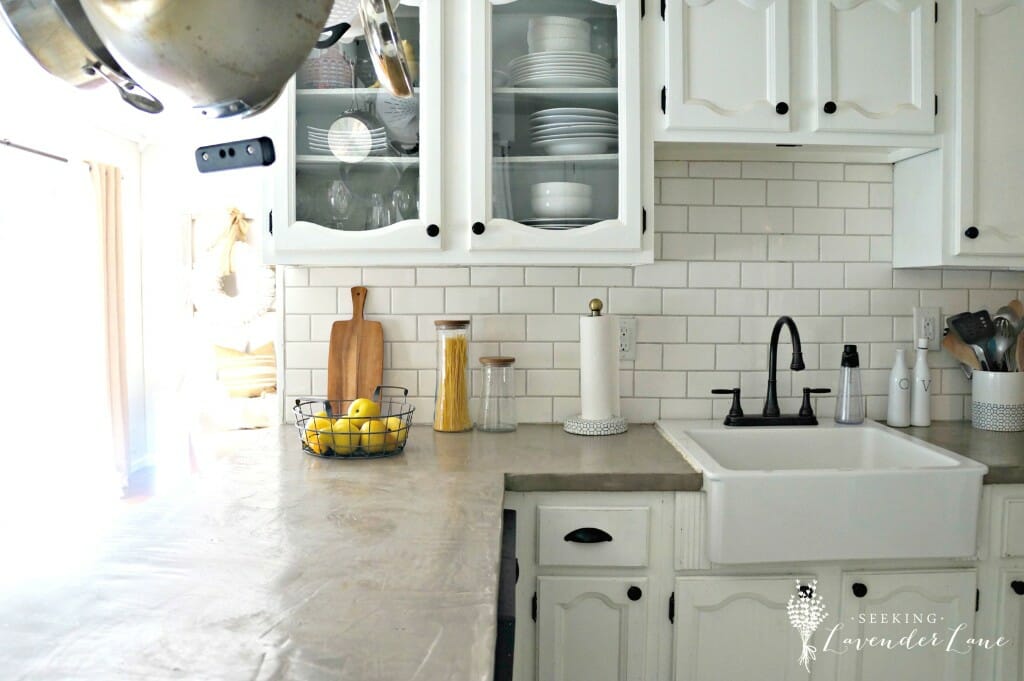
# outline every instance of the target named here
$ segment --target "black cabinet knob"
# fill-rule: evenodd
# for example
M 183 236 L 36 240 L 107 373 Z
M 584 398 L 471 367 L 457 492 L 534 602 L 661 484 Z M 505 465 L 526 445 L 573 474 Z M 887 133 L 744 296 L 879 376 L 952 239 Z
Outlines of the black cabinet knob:
M 980 234 L 980 230 L 975 226 L 969 226 L 964 232 L 965 237 L 969 239 L 976 239 Z
M 426 232 L 428 236 L 433 238 L 438 236 L 440 231 L 439 227 L 435 224 L 431 224 L 426 227 Z
M 485 225 L 481 222 L 475 222 L 472 226 L 472 232 L 476 235 L 482 235 L 485 231 Z
M 789 109 L 788 103 L 784 102 L 780 102 L 775 106 L 776 113 L 780 115 L 784 115 L 788 113 Z
M 814 589 L 809 585 L 801 585 L 798 589 L 800 596 L 804 598 L 809 598 L 813 597 L 814 593 Z
M 641 589 L 635 586 L 631 586 L 627 591 L 627 597 L 632 601 L 637 601 L 641 599 L 643 594 Z
M 857 582 L 852 585 L 852 592 L 854 596 L 858 598 L 862 598 L 867 595 L 868 589 L 866 585 L 862 583 Z
M 1015 594 L 1024 596 L 1024 581 L 1016 580 L 1012 581 L 1010 585 Z
M 837 111 L 837 107 L 836 103 L 832 101 L 829 101 L 824 104 L 823 111 L 827 114 L 833 114 Z

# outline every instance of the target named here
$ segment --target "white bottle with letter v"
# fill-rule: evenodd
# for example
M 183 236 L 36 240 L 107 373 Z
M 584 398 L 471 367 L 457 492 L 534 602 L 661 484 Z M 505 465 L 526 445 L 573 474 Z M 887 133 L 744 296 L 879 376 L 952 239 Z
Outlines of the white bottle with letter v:
M 896 349 L 896 357 L 890 373 L 888 391 L 887 424 L 892 427 L 908 427 L 911 422 L 911 374 L 905 359 L 905 349 Z
M 910 423 L 914 426 L 931 426 L 930 405 L 930 390 L 932 382 L 930 371 L 927 360 L 928 340 L 923 338 L 917 340 L 917 351 L 913 374 L 913 384 L 911 398 L 911 416 Z

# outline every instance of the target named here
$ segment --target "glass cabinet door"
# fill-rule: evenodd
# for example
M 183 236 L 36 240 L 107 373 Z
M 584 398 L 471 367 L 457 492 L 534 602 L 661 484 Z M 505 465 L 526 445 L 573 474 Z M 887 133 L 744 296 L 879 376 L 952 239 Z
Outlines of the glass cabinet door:
M 630 0 L 481 0 L 487 45 L 474 63 L 483 65 L 474 100 L 486 103 L 474 124 L 474 166 L 486 169 L 480 190 L 473 192 L 471 249 L 478 250 L 620 250 L 641 248 L 642 211 L 639 46 L 639 3 Z
M 414 97 L 398 98 L 380 86 L 363 37 L 345 43 L 345 38 L 327 49 L 315 49 L 294 77 L 292 107 L 288 115 L 292 153 L 290 157 L 289 205 L 292 218 L 284 234 L 275 234 L 276 249 L 310 251 L 340 248 L 418 250 L 439 248 L 440 183 L 436 172 L 421 172 L 421 168 L 436 168 L 440 158 L 440 61 L 439 44 L 440 0 L 422 0 L 414 5 L 402 0 L 395 11 L 403 46 L 413 77 Z

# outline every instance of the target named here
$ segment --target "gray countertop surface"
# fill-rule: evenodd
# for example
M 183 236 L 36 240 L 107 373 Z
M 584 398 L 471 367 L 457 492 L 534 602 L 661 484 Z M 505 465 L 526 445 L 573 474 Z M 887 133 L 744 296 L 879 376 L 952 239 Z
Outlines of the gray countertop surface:
M 294 429 L 240 432 L 218 437 L 213 447 L 198 450 L 194 473 L 181 488 L 137 504 L 123 504 L 96 537 L 76 536 L 74 543 L 89 545 L 72 559 L 49 560 L 43 572 L 0 579 L 0 677 L 7 679 L 206 679 L 271 680 L 485 680 L 492 674 L 503 490 L 698 490 L 702 479 L 651 426 L 632 426 L 627 435 L 590 439 L 565 434 L 558 426 L 523 426 L 511 434 L 438 434 L 427 428 L 414 428 L 404 454 L 389 459 L 337 461 L 303 455 Z M 32 553 L 57 538 L 40 536 L 40 542 L 11 549 Z
M 935 421 L 928 427 L 914 427 L 894 429 L 975 460 L 988 466 L 989 470 L 984 479 L 984 484 L 1024 484 L 1024 432 L 999 432 L 974 429 L 968 421 Z

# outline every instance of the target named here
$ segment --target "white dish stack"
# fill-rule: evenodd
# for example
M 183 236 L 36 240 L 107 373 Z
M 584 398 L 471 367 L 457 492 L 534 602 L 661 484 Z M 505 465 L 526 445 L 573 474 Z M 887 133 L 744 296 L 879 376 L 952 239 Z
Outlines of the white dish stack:
M 583 183 L 571 182 L 545 182 L 534 184 L 531 188 L 531 205 L 535 218 L 521 221 L 527 225 L 547 229 L 560 230 L 577 228 L 597 222 L 596 218 L 588 217 L 592 208 L 592 186 Z
M 529 19 L 527 38 L 529 54 L 515 58 L 510 62 L 509 67 L 513 85 L 519 87 L 606 87 L 612 84 L 612 73 L 609 59 L 591 52 L 591 25 L 586 21 L 569 17 L 545 16 Z
M 533 145 L 550 155 L 581 155 L 606 153 L 617 146 L 618 132 L 617 114 L 597 109 L 587 108 L 568 108 L 564 107 L 538 111 L 530 115 L 531 136 Z

